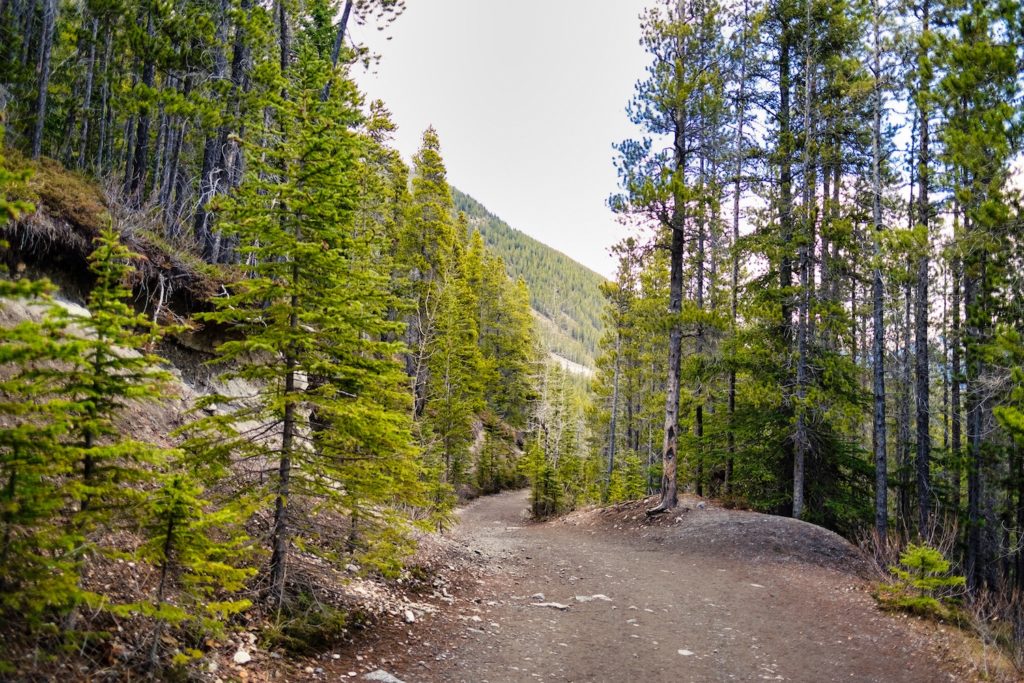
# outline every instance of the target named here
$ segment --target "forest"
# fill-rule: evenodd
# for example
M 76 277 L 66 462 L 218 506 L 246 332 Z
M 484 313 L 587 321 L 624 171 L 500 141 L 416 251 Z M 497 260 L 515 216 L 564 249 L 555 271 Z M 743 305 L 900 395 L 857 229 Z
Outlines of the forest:
M 891 562 L 911 543 L 939 552 L 966 584 L 964 598 L 1010 626 L 1019 653 L 1024 643 L 1024 261 L 1018 171 L 1023 136 L 1024 9 L 1012 1 L 662 0 L 640 16 L 641 44 L 650 62 L 624 112 L 640 134 L 613 147 L 620 188 L 606 203 L 625 225 L 611 282 L 515 230 L 449 184 L 438 132 L 428 127 L 410 165 L 394 147 L 395 124 L 385 102 L 365 100 L 352 74 L 378 57 L 351 37 L 352 25 L 385 28 L 406 10 L 401 0 L 5 0 L 0 6 L 0 315 L 0 658 L 0 675 L 57 675 L 51 665 L 76 651 L 88 667 L 111 657 L 137 673 L 188 677 L 216 637 L 245 623 L 274 646 L 297 650 L 335 638 L 358 618 L 334 598 L 350 574 L 412 584 L 423 572 L 411 562 L 419 539 L 452 529 L 460 501 L 527 485 L 534 518 L 651 497 L 647 519 L 667 518 L 691 496 L 824 526 Z M 144 575 L 131 591 L 110 577 L 127 564 Z M 551 355 L 595 371 L 593 376 L 568 371 Z M 148 432 L 158 409 L 175 416 Z
M 608 204 L 637 227 L 615 247 L 619 273 L 605 291 L 607 305 L 592 415 L 592 453 L 633 484 L 625 496 L 659 494 L 653 515 L 677 505 L 677 489 L 820 524 L 879 550 L 917 540 L 941 547 L 968 582 L 970 599 L 1000 602 L 997 612 L 1024 639 L 1024 368 L 1021 212 L 1017 165 L 1021 149 L 1024 13 L 1018 3 L 925 1 L 891 4 L 827 0 L 718 3 L 694 0 L 661 3 L 642 16 L 642 41 L 651 63 L 626 111 L 645 134 L 617 144 L 615 162 L 623 189 Z
M 370 574 L 393 580 L 405 577 L 417 534 L 448 528 L 457 499 L 520 484 L 516 455 L 529 424 L 535 369 L 541 362 L 527 288 L 456 211 L 436 131 L 428 129 L 410 168 L 388 142 L 395 127 L 383 102 L 364 102 L 348 71 L 368 55 L 344 40 L 347 21 L 388 23 L 403 7 L 390 1 L 331 4 L 48 2 L 5 3 L 0 10 L 3 94 L 2 231 L 7 278 L 0 280 L 5 318 L 0 355 L 0 605 L 4 624 L 0 674 L 51 675 L 13 659 L 22 652 L 103 651 L 103 633 L 133 623 L 122 649 L 127 664 L 168 676 L 202 656 L 204 639 L 249 614 L 270 615 L 270 638 L 286 645 L 342 635 L 347 613 L 331 602 L 332 572 Z M 134 593 L 102 578 L 128 560 L 149 568 Z M 145 419 L 160 410 L 175 413 L 174 432 L 143 438 Z M 188 378 L 167 359 L 186 355 Z

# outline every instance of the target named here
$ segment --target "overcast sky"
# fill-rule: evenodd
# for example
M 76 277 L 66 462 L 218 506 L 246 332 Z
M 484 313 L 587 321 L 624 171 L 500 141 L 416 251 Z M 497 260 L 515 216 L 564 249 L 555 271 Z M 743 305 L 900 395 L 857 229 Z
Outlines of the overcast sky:
M 616 190 L 612 143 L 637 134 L 625 117 L 625 107 L 648 61 L 639 45 L 639 17 L 646 0 L 408 0 L 408 9 L 385 34 L 369 26 L 353 26 L 352 38 L 370 45 L 382 58 L 369 74 L 357 68 L 356 78 L 370 99 L 383 98 L 399 127 L 395 145 L 408 161 L 418 147 L 423 129 L 432 124 L 438 131 L 451 183 L 474 197 L 508 223 L 609 277 L 615 268 L 607 249 L 626 233 L 606 207 L 606 198 Z

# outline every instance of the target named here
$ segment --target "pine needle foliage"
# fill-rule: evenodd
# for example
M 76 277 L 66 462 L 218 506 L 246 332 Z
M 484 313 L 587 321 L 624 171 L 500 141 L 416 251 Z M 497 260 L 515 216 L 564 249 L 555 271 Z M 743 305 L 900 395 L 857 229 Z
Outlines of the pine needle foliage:
M 148 617 L 155 621 L 149 656 L 150 666 L 159 666 L 164 629 L 192 625 L 197 632 L 217 635 L 222 632 L 226 619 L 246 609 L 251 602 L 231 596 L 242 590 L 256 569 L 242 565 L 249 540 L 241 525 L 249 512 L 244 505 L 230 504 L 214 510 L 205 496 L 202 487 L 180 468 L 176 467 L 164 476 L 160 488 L 149 495 L 141 512 L 146 541 L 135 551 L 135 556 L 155 567 L 159 575 L 155 591 L 148 599 L 113 607 L 113 613 L 124 616 L 136 614 Z M 173 663 L 181 664 L 202 654 L 196 650 L 178 651 L 174 654 Z
M 64 326 L 51 318 L 40 322 L 30 320 L 2 330 L 0 353 L 0 475 L 3 484 L 0 496 L 0 612 L 24 617 L 30 625 L 38 625 L 52 610 L 65 608 L 78 600 L 77 564 L 71 555 L 85 540 L 79 530 L 60 523 L 60 516 L 72 502 L 64 484 L 74 469 L 76 451 L 68 446 L 68 438 L 74 427 L 70 413 L 75 404 L 63 397 L 62 386 L 51 367 L 72 357 L 72 350 L 63 338 Z M 25 297 L 20 302 L 9 293 L 8 302 L 46 305 L 44 299 Z
M 90 260 L 90 269 L 97 280 L 87 301 L 88 315 L 57 309 L 57 317 L 76 334 L 70 343 L 74 352 L 67 366 L 60 369 L 64 395 L 75 403 L 70 408 L 72 427 L 69 433 L 75 453 L 76 481 L 70 482 L 68 492 L 77 503 L 76 524 L 87 532 L 108 519 L 111 512 L 138 502 L 141 489 L 154 479 L 153 467 L 165 464 L 168 454 L 166 450 L 152 444 L 127 437 L 118 422 L 135 402 L 159 401 L 167 395 L 171 374 L 160 367 L 163 360 L 149 351 L 165 331 L 127 303 L 132 293 L 128 283 L 133 271 L 132 260 L 139 257 L 122 244 L 119 233 L 109 226 L 97 239 Z
M 896 583 L 882 586 L 880 592 L 883 604 L 915 613 L 943 618 L 950 616 L 949 600 L 957 589 L 962 589 L 967 584 L 964 576 L 950 574 L 951 563 L 936 549 L 924 544 L 920 545 L 910 544 L 900 556 L 899 565 L 890 568 L 896 579 Z
M 269 598 L 280 603 L 285 600 L 289 558 L 296 543 L 315 552 L 315 537 L 329 530 L 317 522 L 317 511 L 373 517 L 379 508 L 420 502 L 419 469 L 412 446 L 404 375 L 395 360 L 402 346 L 392 341 L 403 328 L 388 316 L 397 306 L 388 275 L 375 259 L 374 234 L 352 229 L 362 140 L 351 130 L 360 120 L 355 88 L 306 48 L 288 73 L 285 96 L 269 95 L 269 124 L 253 128 L 246 141 L 249 175 L 238 191 L 219 205 L 219 229 L 238 242 L 249 276 L 216 302 L 216 310 L 200 317 L 203 321 L 225 327 L 233 337 L 218 348 L 218 361 L 228 367 L 220 379 L 226 382 L 241 380 L 256 388 L 256 395 L 242 399 L 216 395 L 207 402 L 220 412 L 199 422 L 188 447 L 209 475 L 221 475 L 232 462 L 249 461 L 256 470 L 242 493 L 259 497 L 267 493 L 273 501 Z M 320 95 L 328 77 L 332 79 L 331 96 L 323 101 Z M 258 483 L 264 473 L 271 475 L 265 488 Z

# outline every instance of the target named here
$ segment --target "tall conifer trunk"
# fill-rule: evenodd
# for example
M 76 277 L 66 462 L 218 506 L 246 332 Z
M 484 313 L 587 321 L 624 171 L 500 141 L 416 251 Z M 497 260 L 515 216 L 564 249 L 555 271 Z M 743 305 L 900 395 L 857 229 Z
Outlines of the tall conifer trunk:
M 127 192 L 130 203 L 134 205 L 141 203 L 147 176 L 149 160 L 150 108 L 148 104 L 143 104 L 139 112 L 136 124 L 134 154 L 131 170 L 129 174 Z M 144 58 L 142 76 L 142 84 L 148 91 L 153 88 L 155 80 L 155 58 L 152 47 L 144 52 Z M 146 34 L 151 44 L 155 34 L 154 17 L 154 8 L 150 7 L 146 10 Z
M 91 107 L 93 93 L 98 29 L 99 21 L 98 17 L 93 17 L 91 24 L 91 36 L 89 42 L 89 56 L 87 62 L 86 78 L 84 92 L 81 132 L 79 144 L 79 149 L 76 160 L 77 168 L 81 169 L 85 167 L 89 136 L 89 125 L 92 114 Z
M 882 217 L 881 196 L 881 111 L 882 105 L 879 25 L 880 21 L 878 0 L 872 0 L 873 27 L 873 91 L 872 162 L 872 210 L 874 234 L 874 256 L 872 288 L 873 328 L 872 362 L 873 370 L 873 422 L 872 439 L 875 469 L 875 530 L 878 542 L 885 543 L 888 532 L 888 483 L 887 464 L 885 378 L 884 357 L 884 285 L 882 275 L 881 250 Z
M 290 528 L 288 511 L 290 503 L 289 498 L 291 494 L 290 482 L 292 459 L 296 429 L 295 413 L 297 397 L 296 379 L 297 359 L 289 341 L 289 348 L 285 349 L 285 366 L 284 389 L 285 401 L 282 425 L 281 455 L 278 466 L 278 479 L 275 492 L 275 509 L 271 540 L 270 581 L 271 595 L 279 606 L 284 602 L 287 576 L 286 569 L 289 546 L 289 536 Z M 290 303 L 289 330 L 293 336 L 299 325 L 298 316 L 299 299 L 297 293 L 292 293 Z M 297 291 L 300 281 L 299 268 L 297 262 L 292 269 L 292 287 Z M 296 227 L 296 240 L 301 241 L 300 229 Z
M 925 78 L 931 67 L 927 65 L 930 0 L 923 0 L 921 7 L 922 17 L 922 34 L 918 59 L 921 64 L 921 79 L 917 96 L 919 111 L 918 203 L 917 221 L 923 230 L 922 250 L 917 261 L 915 325 L 916 431 L 916 456 L 915 463 L 919 519 L 918 526 L 921 536 L 927 536 L 929 529 L 931 497 L 930 468 L 930 424 L 929 403 L 930 381 L 928 343 L 929 293 L 929 229 L 930 217 L 929 194 L 930 175 L 929 116 L 930 78 Z
M 39 53 L 37 65 L 37 90 L 35 120 L 33 128 L 31 146 L 32 159 L 39 159 L 42 149 L 42 139 L 44 134 L 51 65 L 51 58 L 55 31 L 57 7 L 57 0 L 42 0 L 43 14 L 43 23 L 39 46 Z
M 617 419 L 619 396 L 621 336 L 617 331 L 616 341 L 612 399 L 609 428 L 608 454 L 605 490 L 605 499 L 607 500 L 610 492 L 615 460 Z
M 962 472 L 963 467 L 962 438 L 963 417 L 961 395 L 962 371 L 961 316 L 962 267 L 959 255 L 954 255 L 952 265 L 952 313 L 951 390 L 951 453 L 952 457 L 951 470 L 952 488 L 950 502 L 955 518 L 959 519 L 961 504 Z M 957 204 L 955 215 L 959 212 Z M 955 220 L 955 225 L 959 222 Z
M 731 279 L 730 307 L 731 333 L 735 339 L 737 332 L 738 310 L 738 290 L 740 257 L 739 250 L 739 234 L 740 208 L 744 154 L 744 129 L 746 118 L 747 23 L 749 15 L 747 1 L 744 0 L 743 19 L 743 44 L 741 55 L 738 87 L 735 108 L 737 124 L 734 146 L 735 161 L 733 184 L 732 228 Z M 728 410 L 727 455 L 724 486 L 726 494 L 731 494 L 733 487 L 733 470 L 736 451 L 735 434 L 736 388 L 737 375 L 735 363 L 731 363 L 728 374 Z
M 668 313 L 672 320 L 669 337 L 668 370 L 666 394 L 662 466 L 661 499 L 657 507 L 647 510 L 648 514 L 655 514 L 674 508 L 677 504 L 677 464 L 682 331 L 679 316 L 682 309 L 682 275 L 685 244 L 682 227 L 672 229 L 670 256 L 670 285 Z
M 804 514 L 806 462 L 810 444 L 807 429 L 807 408 L 806 401 L 808 376 L 811 279 L 811 256 L 814 243 L 814 202 L 812 150 L 812 130 L 813 68 L 811 31 L 812 19 L 812 0 L 804 0 L 806 9 L 804 32 L 805 70 L 803 123 L 804 127 L 803 160 L 803 235 L 799 242 L 798 252 L 799 256 L 798 263 L 800 283 L 797 329 L 796 401 L 795 405 L 796 421 L 794 433 L 793 506 L 792 516 L 798 518 Z

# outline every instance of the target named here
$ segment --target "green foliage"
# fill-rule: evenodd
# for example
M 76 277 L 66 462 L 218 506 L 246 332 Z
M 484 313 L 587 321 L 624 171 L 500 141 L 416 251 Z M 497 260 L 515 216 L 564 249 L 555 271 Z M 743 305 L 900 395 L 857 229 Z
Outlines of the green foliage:
M 926 545 L 910 544 L 900 557 L 900 565 L 889 568 L 897 580 L 891 584 L 883 584 L 879 589 L 882 603 L 893 608 L 906 610 L 918 614 L 946 618 L 950 616 L 949 600 L 956 594 L 955 589 L 962 589 L 967 582 L 964 576 L 950 575 L 950 564 L 939 551 Z
M 543 518 L 564 512 L 597 498 L 599 469 L 594 458 L 589 457 L 584 412 L 586 399 L 580 388 L 572 383 L 568 374 L 556 363 L 548 362 L 542 366 L 538 380 L 538 396 L 532 416 L 533 433 L 520 464 L 522 474 L 529 480 L 532 490 L 533 512 L 536 517 Z
M 249 2 L 157 4 L 91 0 L 75 6 L 60 2 L 52 35 L 46 13 L 51 4 L 0 8 L 0 62 L 15 148 L 28 149 L 39 114 L 44 158 L 0 160 L 0 224 L 22 217 L 36 200 L 45 214 L 18 248 L 38 266 L 43 244 L 90 257 L 89 315 L 51 306 L 46 283 L 0 279 L 0 296 L 42 320 L 3 329 L 0 365 L 0 610 L 38 625 L 63 615 L 80 622 L 83 602 L 153 625 L 151 664 L 162 660 L 162 632 L 213 632 L 248 605 L 236 595 L 263 556 L 241 530 L 270 513 L 268 597 L 296 618 L 281 630 L 292 643 L 343 630 L 344 614 L 306 609 L 304 593 L 289 601 L 290 557 L 298 551 L 394 579 L 413 550 L 410 525 L 415 518 L 443 527 L 450 523 L 457 488 L 495 490 L 521 484 L 518 446 L 530 428 L 539 350 L 526 282 L 510 278 L 504 262 L 455 213 L 436 133 L 428 130 L 412 174 L 389 142 L 395 128 L 383 103 L 372 103 L 366 115 L 345 62 L 366 52 L 346 39 L 338 65 L 329 63 L 339 7 L 330 0 L 275 6 Z M 152 351 L 166 333 L 134 309 L 159 277 L 161 311 L 171 318 L 197 303 L 165 281 L 167 266 L 187 265 L 224 286 L 196 320 L 218 336 L 216 394 L 199 401 L 198 420 L 182 429 L 182 453 L 147 443 L 130 428 L 135 412 L 170 393 L 170 376 Z M 82 568 L 130 554 L 156 569 L 160 581 L 128 604 L 111 605 L 108 596 L 95 594 Z M 352 21 L 395 17 L 399 3 L 357 3 Z M 131 221 L 130 244 L 142 244 L 148 261 L 127 251 L 106 212 L 109 194 L 119 228 Z M 141 530 L 142 544 L 130 551 L 109 547 L 116 533 Z M 35 52 L 52 44 L 52 58 L 38 70 Z M 102 193 L 89 175 L 118 178 Z M 173 655 L 178 664 L 197 654 L 189 649 Z
M 1010 368 L 1010 375 L 1012 386 L 1007 402 L 995 408 L 993 412 L 1002 426 L 1019 446 L 1024 446 L 1024 342 L 1019 332 L 1013 329 L 1003 328 L 997 337 L 997 350 Z
M 627 453 L 616 464 L 613 470 L 608 488 L 607 503 L 615 503 L 643 498 L 647 495 L 649 476 L 645 464 L 636 453 Z
M 9 221 L 17 220 L 21 215 L 32 212 L 35 207 L 30 202 L 15 197 L 23 187 L 30 175 L 28 169 L 14 170 L 7 168 L 2 152 L 4 148 L 3 140 L 4 136 L 4 120 L 0 114 L 0 228 L 4 227 Z M 1 242 L 0 246 L 7 246 Z
M 165 475 L 161 486 L 147 497 L 140 520 L 147 539 L 135 552 L 136 557 L 154 566 L 160 574 L 154 594 L 148 600 L 114 606 L 113 611 L 120 615 L 136 614 L 148 617 L 157 622 L 153 650 L 155 656 L 163 626 L 178 627 L 191 623 L 201 632 L 219 634 L 230 617 L 250 607 L 249 601 L 230 597 L 243 589 L 247 579 L 255 574 L 255 569 L 244 566 L 249 540 L 242 527 L 252 510 L 232 503 L 213 510 L 201 487 L 175 466 L 177 472 Z
M 313 596 L 307 593 L 297 595 L 295 600 L 280 613 L 275 624 L 269 627 L 264 633 L 267 649 L 281 648 L 298 656 L 321 651 L 345 641 L 348 628 L 359 621 L 345 611 L 323 604 L 319 604 Z
M 152 467 L 162 465 L 168 456 L 165 450 L 143 441 L 125 437 L 117 422 L 133 404 L 163 400 L 166 396 L 171 375 L 160 367 L 161 359 L 149 351 L 164 332 L 144 315 L 135 311 L 128 302 L 131 292 L 127 284 L 133 270 L 131 259 L 138 258 L 123 245 L 117 232 L 109 227 L 97 239 L 89 261 L 96 281 L 87 301 L 88 315 L 65 313 L 63 309 L 55 309 L 65 325 L 81 331 L 72 344 L 75 355 L 61 371 L 63 392 L 75 405 L 68 410 L 74 417 L 69 437 L 75 440 L 75 457 L 78 482 L 69 484 L 69 494 L 80 506 L 75 522 L 87 531 L 105 520 L 110 512 L 138 500 L 140 486 L 153 478 Z
M 479 449 L 475 467 L 476 487 L 483 494 L 490 494 L 517 487 L 522 484 L 522 478 L 517 469 L 518 451 L 515 441 L 515 434 L 502 433 L 500 425 L 489 425 L 485 418 L 484 427 L 483 443 Z
M 332 530 L 320 524 L 319 507 L 368 519 L 380 508 L 423 503 L 420 472 L 411 438 L 405 379 L 394 358 L 403 348 L 394 339 L 403 327 L 389 315 L 398 305 L 372 233 L 354 229 L 356 190 L 364 141 L 348 127 L 360 121 L 353 83 L 332 75 L 307 49 L 287 77 L 288 98 L 273 96 L 269 129 L 253 128 L 248 146 L 249 175 L 237 192 L 220 205 L 219 229 L 237 240 L 251 267 L 249 277 L 216 302 L 217 309 L 201 318 L 228 327 L 236 337 L 218 347 L 218 360 L 231 368 L 222 374 L 223 381 L 243 380 L 258 388 L 255 400 L 218 396 L 207 401 L 224 411 L 198 422 L 189 445 L 195 464 L 216 479 L 233 463 L 257 456 L 275 462 L 276 473 L 268 482 L 275 515 L 270 569 L 275 600 L 285 599 L 285 568 L 296 524 L 303 518 L 303 548 L 316 553 Z M 241 482 L 240 495 L 263 496 L 262 486 L 251 480 Z M 321 101 L 320 92 L 331 77 L 331 97 Z M 253 424 L 274 426 L 253 436 Z
M 0 611 L 8 616 L 19 615 L 32 626 L 39 625 L 51 612 L 65 609 L 80 599 L 76 551 L 85 542 L 81 530 L 63 523 L 59 517 L 73 500 L 66 484 L 76 464 L 76 450 L 68 442 L 75 425 L 68 411 L 76 405 L 65 396 L 60 378 L 51 368 L 74 357 L 74 351 L 64 338 L 65 326 L 52 316 L 39 322 L 29 320 L 0 330 L 0 482 Z M 48 300 L 36 297 L 30 288 L 4 292 L 6 301 L 1 306 L 33 304 L 45 310 Z
M 537 519 L 545 519 L 563 511 L 563 503 L 562 488 L 556 469 L 548 459 L 540 443 L 533 441 L 527 447 L 525 455 L 522 461 L 522 467 L 531 483 L 531 491 L 530 502 L 532 515 Z
M 0 473 L 5 483 L 2 501 L 3 546 L 0 550 L 0 580 L 5 585 L 3 610 L 18 614 L 31 625 L 74 608 L 80 602 L 103 603 L 102 597 L 86 592 L 79 580 L 83 560 L 92 549 L 105 550 L 91 534 L 113 523 L 124 523 L 123 510 L 133 510 L 144 498 L 144 489 L 155 480 L 154 468 L 164 464 L 169 454 L 164 449 L 124 436 L 119 427 L 131 406 L 163 397 L 168 374 L 154 367 L 158 359 L 142 350 L 159 336 L 155 326 L 126 304 L 131 255 L 111 228 L 99 236 L 90 264 L 97 281 L 89 299 L 90 315 L 77 315 L 44 299 L 35 299 L 34 309 L 43 317 L 39 323 L 32 319 L 4 329 L 0 364 L 9 369 L 0 387 L 0 409 L 5 419 L 0 434 Z M 22 304 L 33 304 L 33 299 L 23 299 Z

